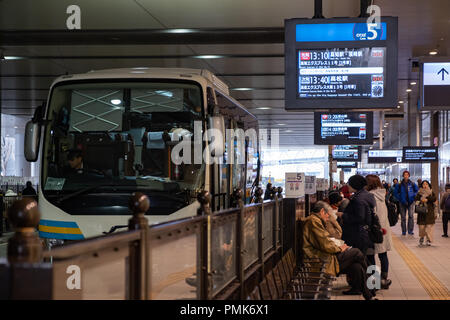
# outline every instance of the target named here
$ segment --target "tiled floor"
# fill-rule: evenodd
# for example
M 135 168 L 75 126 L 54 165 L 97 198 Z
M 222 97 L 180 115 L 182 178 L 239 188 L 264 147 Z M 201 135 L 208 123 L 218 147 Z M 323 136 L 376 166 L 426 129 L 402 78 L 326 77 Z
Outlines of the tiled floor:
M 445 287 L 450 291 L 450 238 L 442 238 L 442 219 L 439 217 L 434 228 L 434 239 L 431 247 L 425 246 L 419 246 L 418 226 L 415 224 L 414 235 L 410 235 L 402 236 L 400 221 L 391 229 L 393 234 L 399 238 L 402 242 Z M 382 300 L 431 300 L 430 296 L 394 247 L 392 251 L 388 252 L 390 266 L 389 277 L 393 282 L 388 290 L 381 290 L 377 291 L 377 299 Z M 333 287 L 333 300 L 363 300 L 363 296 L 348 296 L 342 295 L 342 291 L 349 288 L 344 276 L 340 276 L 336 281 Z

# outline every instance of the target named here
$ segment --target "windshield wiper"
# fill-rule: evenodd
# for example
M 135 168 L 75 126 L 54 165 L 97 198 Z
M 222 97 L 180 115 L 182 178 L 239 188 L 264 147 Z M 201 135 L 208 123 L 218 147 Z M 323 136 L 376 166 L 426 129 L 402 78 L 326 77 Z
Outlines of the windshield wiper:
M 109 184 L 98 184 L 100 185 L 91 186 L 81 189 L 72 193 L 66 195 L 62 197 L 57 199 L 56 202 L 59 204 L 64 201 L 82 194 L 92 191 L 101 187 L 108 186 L 112 186 Z

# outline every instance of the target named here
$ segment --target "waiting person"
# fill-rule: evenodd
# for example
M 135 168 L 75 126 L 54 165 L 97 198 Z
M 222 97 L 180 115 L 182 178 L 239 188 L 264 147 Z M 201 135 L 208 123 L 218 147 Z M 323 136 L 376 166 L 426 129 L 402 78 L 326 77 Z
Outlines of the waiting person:
M 367 280 L 367 265 L 364 256 L 359 249 L 349 247 L 344 243 L 338 246 L 337 242 L 330 239 L 330 235 L 326 229 L 325 225 L 329 218 L 329 213 L 331 208 L 325 201 L 318 201 L 312 210 L 312 214 L 305 219 L 303 229 L 303 250 L 305 258 L 318 258 L 326 263 L 326 268 L 325 272 L 333 276 L 340 274 L 349 274 L 351 281 L 351 289 L 342 293 L 346 295 L 358 295 L 362 294 L 366 300 L 372 300 L 376 293 L 368 288 L 366 284 Z
M 27 181 L 26 183 L 26 187 L 27 188 L 23 189 L 22 194 L 24 196 L 36 196 L 37 194 L 36 190 L 32 187 L 32 183 L 31 181 Z
M 450 184 L 446 184 L 445 187 L 445 192 L 441 198 L 441 200 L 440 207 L 443 213 L 442 212 L 443 229 L 443 233 L 442 237 L 448 237 L 448 223 L 450 219 Z
M 388 289 L 392 282 L 388 277 L 389 263 L 387 251 L 391 251 L 391 246 L 392 242 L 390 226 L 388 218 L 388 213 L 385 201 L 385 191 L 378 176 L 374 175 L 366 175 L 367 184 L 366 189 L 374 196 L 376 203 L 375 210 L 374 212 L 379 219 L 384 234 L 382 243 L 374 243 L 374 249 L 369 248 L 367 252 L 367 258 L 372 265 L 375 265 L 375 254 L 377 254 L 381 265 L 381 289 Z
M 406 235 L 406 231 L 408 231 L 408 234 L 413 235 L 414 223 L 414 200 L 418 191 L 418 186 L 410 180 L 410 173 L 407 171 L 403 171 L 403 179 L 400 183 L 396 185 L 394 193 L 395 198 L 399 200 L 400 204 L 401 224 L 402 231 L 402 235 Z M 408 211 L 408 229 L 406 229 L 406 214 Z
M 345 209 L 342 217 L 343 223 L 343 235 L 342 239 L 349 245 L 359 249 L 365 256 L 368 248 L 373 248 L 374 246 L 369 237 L 368 230 L 368 226 L 372 224 L 372 218 L 371 213 L 374 209 L 376 203 L 373 195 L 363 188 L 367 185 L 366 179 L 360 175 L 354 175 L 348 180 L 349 190 L 354 193 L 348 205 Z
M 338 208 L 341 201 L 342 203 L 342 197 L 336 192 L 331 192 L 329 195 L 328 199 L 330 206 L 329 214 L 329 218 L 326 223 L 326 228 L 330 235 L 332 237 L 336 239 L 341 239 L 342 235 L 342 230 L 341 226 L 338 221 L 339 218 L 338 213 Z
M 350 199 L 351 195 L 350 191 L 349 190 L 348 183 L 344 183 L 344 185 L 340 188 L 340 192 L 342 192 L 345 198 Z
M 435 222 L 436 217 L 435 213 L 437 197 L 432 190 L 431 185 L 427 180 L 424 180 L 421 185 L 419 190 L 415 198 L 416 201 L 420 202 L 420 204 L 416 204 L 416 206 L 420 206 L 426 207 L 426 211 L 418 211 L 417 222 L 419 226 L 419 244 L 423 246 L 424 239 L 426 236 L 427 240 L 426 245 L 430 247 L 433 240 L 433 229 Z
M 269 183 L 267 183 L 265 192 L 264 196 L 264 200 L 268 200 L 272 199 L 273 191 L 272 185 L 269 181 Z
M 342 218 L 343 212 L 342 205 L 344 201 L 344 200 L 349 201 L 348 199 L 344 199 L 342 193 L 334 192 L 330 192 L 328 198 L 329 203 L 333 211 L 333 213 L 332 214 L 336 216 L 336 220 L 342 228 Z

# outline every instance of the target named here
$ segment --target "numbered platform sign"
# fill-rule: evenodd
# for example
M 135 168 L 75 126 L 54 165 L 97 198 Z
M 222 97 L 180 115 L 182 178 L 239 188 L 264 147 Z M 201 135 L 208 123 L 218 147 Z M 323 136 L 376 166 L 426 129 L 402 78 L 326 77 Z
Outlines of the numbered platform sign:
M 305 195 L 305 174 L 303 173 L 285 173 L 285 194 L 286 198 L 292 198 L 301 197 Z

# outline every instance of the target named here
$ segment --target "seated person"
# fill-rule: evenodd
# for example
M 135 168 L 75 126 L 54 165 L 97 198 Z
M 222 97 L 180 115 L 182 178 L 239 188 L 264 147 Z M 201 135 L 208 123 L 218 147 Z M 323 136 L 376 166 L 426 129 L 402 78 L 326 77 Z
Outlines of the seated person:
M 348 247 L 345 243 L 339 246 L 334 241 L 330 239 L 330 235 L 326 229 L 326 223 L 329 219 L 331 208 L 325 201 L 318 201 L 315 205 L 310 216 L 305 219 L 303 230 L 303 252 L 305 258 L 318 258 L 327 264 L 325 272 L 333 276 L 340 274 L 349 274 L 351 281 L 351 289 L 342 293 L 346 295 L 358 295 L 362 294 L 366 300 L 371 300 L 375 295 L 375 290 L 369 290 L 366 285 L 367 277 L 367 266 L 365 258 L 359 249 Z

